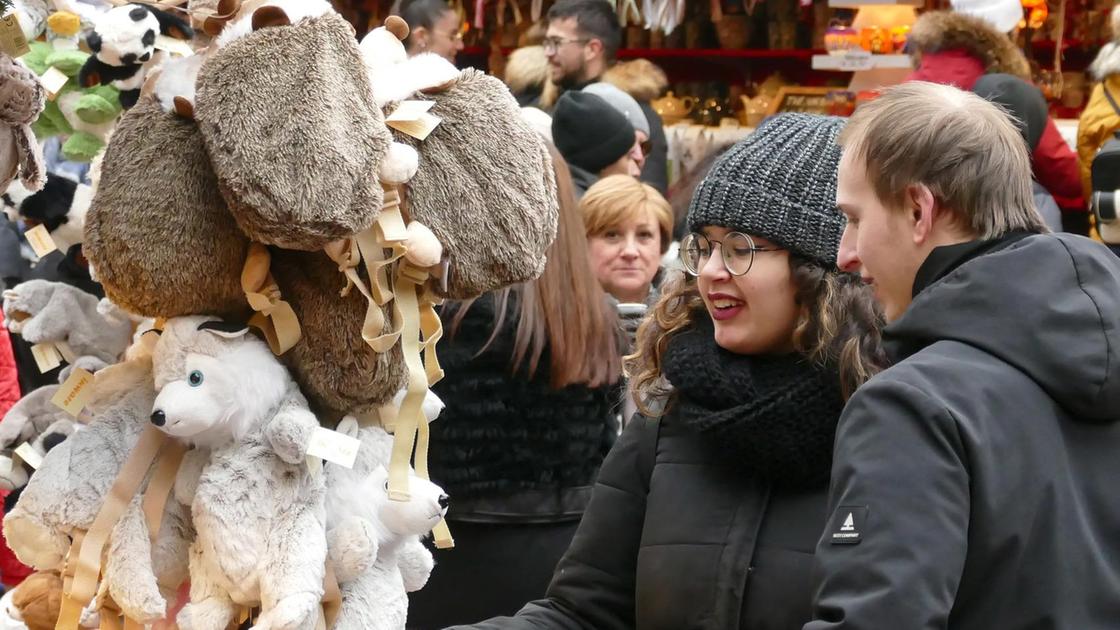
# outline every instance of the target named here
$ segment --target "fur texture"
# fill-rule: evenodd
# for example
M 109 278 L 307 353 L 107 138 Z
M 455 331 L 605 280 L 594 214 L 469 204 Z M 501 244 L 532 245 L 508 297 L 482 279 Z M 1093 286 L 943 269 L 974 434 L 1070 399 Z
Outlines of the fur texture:
M 134 313 L 152 317 L 170 317 L 206 312 L 236 318 L 249 311 L 240 284 L 240 272 L 247 255 L 248 241 L 237 227 L 218 191 L 217 182 L 197 128 L 192 122 L 162 111 L 156 99 L 144 99 L 123 117 L 104 156 L 105 167 L 86 222 L 85 254 L 93 264 L 108 296 L 117 304 Z
M 262 4 L 259 8 L 269 6 L 282 8 L 290 21 L 293 25 L 306 18 L 321 16 L 333 12 L 331 5 L 325 0 L 272 0 Z M 252 24 L 254 11 L 245 14 L 226 25 L 216 40 L 217 47 L 223 47 L 238 39 L 250 35 L 253 31 Z M 214 3 L 216 9 L 217 3 Z
M 414 93 L 444 85 L 456 79 L 460 73 L 455 66 L 435 53 L 425 53 L 409 58 L 402 42 L 384 25 L 373 30 L 362 39 L 360 47 L 367 69 L 376 102 L 379 107 L 408 98 Z
M 1101 81 L 1110 76 L 1120 74 L 1120 42 L 1112 41 L 1103 46 L 1090 66 L 1089 70 L 1092 75 L 1097 81 Z
M 107 492 L 147 423 L 155 393 L 153 388 L 150 357 L 141 357 L 98 373 L 94 386 L 94 398 L 87 406 L 93 418 L 89 426 L 50 451 L 27 485 L 14 509 L 5 517 L 3 525 L 5 539 L 22 562 L 39 570 L 58 570 L 70 545 L 69 534 L 76 529 L 88 529 L 100 508 Z
M 9 410 L 0 423 L 0 448 L 14 448 L 25 442 L 32 441 L 45 434 L 51 426 L 61 420 L 73 422 L 71 416 L 50 402 L 60 386 L 44 386 L 27 394 Z
M 115 363 L 128 345 L 131 335 L 131 323 L 125 320 L 104 317 L 99 311 L 98 298 L 66 283 L 32 280 L 4 293 L 4 314 L 10 330 L 21 335 L 27 343 L 36 344 L 46 342 L 67 342 L 77 357 L 91 356 L 107 364 Z
M 301 252 L 272 249 L 272 272 L 283 295 L 291 304 L 300 322 L 303 334 L 301 340 L 281 358 L 318 411 L 331 412 L 337 417 L 349 413 L 359 414 L 371 412 L 391 398 L 404 382 L 405 369 L 399 344 L 384 354 L 375 353 L 361 338 L 361 328 L 369 302 L 354 288 L 345 298 L 339 295 L 346 282 L 335 265 L 323 252 Z M 391 323 L 391 309 L 384 309 L 386 327 Z
M 393 437 L 378 427 L 360 428 L 354 418 L 346 418 L 340 423 L 338 431 L 362 441 L 358 459 L 351 470 L 331 463 L 324 467 L 328 482 L 328 515 L 334 527 L 327 533 L 334 565 L 347 569 L 339 579 L 344 600 L 335 626 L 335 630 L 399 630 L 405 627 L 408 604 L 407 592 L 423 587 L 433 565 L 430 554 L 420 542 L 420 536 L 429 531 L 446 515 L 448 500 L 439 486 L 415 476 L 410 479 L 411 500 L 407 502 L 389 501 L 386 491 L 387 477 L 386 465 L 390 459 Z M 364 571 L 354 571 L 355 566 L 366 567 Z M 376 538 L 372 541 L 362 539 L 371 535 Z
M 155 408 L 166 413 L 166 422 L 151 421 L 189 441 L 212 445 L 209 463 L 202 469 L 190 509 L 197 536 L 190 552 L 191 602 L 176 617 L 183 630 L 222 630 L 233 620 L 237 605 L 261 605 L 261 613 L 254 627 L 260 630 L 296 630 L 312 626 L 322 596 L 326 551 L 323 476 L 312 475 L 303 458 L 306 443 L 293 464 L 276 454 L 269 436 L 300 434 L 297 428 L 269 432 L 269 424 L 302 425 L 306 436 L 318 423 L 305 406 L 289 404 L 290 380 L 265 343 L 246 333 L 223 333 L 198 327 L 206 318 L 193 317 L 170 320 L 155 347 L 156 381 L 159 391 Z M 218 415 L 215 419 L 198 414 L 199 408 Z M 236 403 L 228 413 L 223 405 Z
M 458 81 L 445 91 L 435 95 L 431 112 L 443 121 L 423 143 L 397 132 L 397 140 L 415 147 L 420 154 L 420 167 L 409 185 L 408 200 L 410 216 L 433 230 L 450 260 L 451 272 L 447 297 L 464 300 L 503 286 L 535 278 L 543 271 L 546 251 L 555 236 L 558 208 L 553 167 L 542 138 L 523 121 L 517 104 L 501 81 L 471 68 L 462 72 Z
M 999 32 L 985 20 L 951 11 L 933 11 L 922 14 L 912 27 L 907 42 L 912 57 L 917 66 L 923 54 L 956 49 L 962 49 L 980 60 L 985 65 L 987 73 L 1003 73 L 1012 74 L 1028 81 L 1032 79 L 1029 65 L 1022 53 L 1006 35 Z
M 265 28 L 233 41 L 213 54 L 199 73 L 195 112 L 223 193 L 240 228 L 253 240 L 290 249 L 317 251 L 331 241 L 357 233 L 371 225 L 380 211 L 382 191 L 376 177 L 391 141 L 381 113 L 370 98 L 371 88 L 352 27 L 334 12 L 286 26 Z
M 602 80 L 615 86 L 627 93 L 636 100 L 640 102 L 647 102 L 659 98 L 668 87 L 668 78 L 662 69 L 651 61 L 644 59 L 635 60 L 616 64 L 604 73 Z

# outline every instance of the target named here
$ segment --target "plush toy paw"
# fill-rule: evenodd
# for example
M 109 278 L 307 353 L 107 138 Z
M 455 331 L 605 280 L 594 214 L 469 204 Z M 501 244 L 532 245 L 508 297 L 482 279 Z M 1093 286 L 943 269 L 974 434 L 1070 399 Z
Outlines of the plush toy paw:
M 408 238 L 405 256 L 412 264 L 422 268 L 427 268 L 439 264 L 442 258 L 443 249 L 438 239 L 428 227 L 417 221 L 413 221 L 407 226 Z
M 22 487 L 27 484 L 29 477 L 26 471 L 22 465 L 18 465 L 7 455 L 0 455 L 0 489 L 9 492 Z
M 337 580 L 342 583 L 350 582 L 371 568 L 376 558 L 378 549 L 377 531 L 371 522 L 356 516 L 350 516 L 335 525 L 328 534 L 328 545 L 330 558 Z
M 232 602 L 221 600 L 217 598 L 210 598 L 201 601 L 188 603 L 177 615 L 176 620 L 180 630 L 210 630 L 226 628 L 234 619 L 236 612 L 236 608 Z
M 288 596 L 277 602 L 275 606 L 259 616 L 250 630 L 298 630 L 309 627 L 314 627 L 314 617 L 317 613 L 321 598 L 309 593 L 301 593 L 302 594 Z
M 28 516 L 19 512 L 18 507 L 4 518 L 3 529 L 5 540 L 21 562 L 38 570 L 54 570 L 60 568 L 69 548 L 69 539 L 64 535 L 40 523 L 35 522 Z
M 66 365 L 59 373 L 60 384 L 65 382 L 76 368 L 83 369 L 91 373 L 95 373 L 109 366 L 109 364 L 99 358 L 91 356 L 83 356 L 77 358 L 73 364 Z
M 418 537 L 404 543 L 398 554 L 398 563 L 406 591 L 413 592 L 420 590 L 427 584 L 435 563 L 432 553 L 426 548 Z
M 417 151 L 410 146 L 396 142 L 390 144 L 388 154 L 381 164 L 379 176 L 382 183 L 389 184 L 402 184 L 408 182 L 418 170 L 419 158 Z

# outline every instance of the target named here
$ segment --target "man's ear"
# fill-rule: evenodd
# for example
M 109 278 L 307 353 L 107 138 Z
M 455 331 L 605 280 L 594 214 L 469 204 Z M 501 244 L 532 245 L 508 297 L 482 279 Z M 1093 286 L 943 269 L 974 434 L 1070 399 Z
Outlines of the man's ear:
M 939 219 L 938 215 L 942 210 L 931 190 L 925 184 L 912 184 L 907 186 L 906 195 L 907 212 L 915 244 L 922 244 L 928 240 L 932 234 L 935 222 Z
M 584 58 L 589 61 L 597 57 L 602 57 L 604 53 L 604 43 L 599 39 L 595 38 L 591 38 L 586 44 L 584 48 Z

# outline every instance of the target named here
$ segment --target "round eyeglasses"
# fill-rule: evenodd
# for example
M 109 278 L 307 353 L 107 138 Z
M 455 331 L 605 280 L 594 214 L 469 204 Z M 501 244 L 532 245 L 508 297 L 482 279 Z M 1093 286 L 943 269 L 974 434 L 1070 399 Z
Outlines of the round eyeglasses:
M 723 262 L 728 272 L 735 276 L 744 276 L 752 268 L 755 252 L 778 251 L 779 247 L 757 247 L 750 236 L 736 232 L 730 232 L 721 240 L 711 239 L 699 233 L 691 233 L 685 236 L 680 245 L 680 259 L 687 272 L 694 276 L 698 276 L 701 270 L 707 263 L 712 254 L 713 245 L 719 245 Z

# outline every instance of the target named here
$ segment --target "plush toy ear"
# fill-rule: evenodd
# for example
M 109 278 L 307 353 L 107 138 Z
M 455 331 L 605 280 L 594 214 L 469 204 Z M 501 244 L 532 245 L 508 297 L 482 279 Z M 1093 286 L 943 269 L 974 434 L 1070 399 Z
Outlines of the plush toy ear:
M 102 47 L 102 37 L 95 31 L 91 31 L 86 39 L 87 44 L 91 51 L 95 53 L 99 53 Z
M 410 31 L 409 26 L 406 21 L 396 15 L 387 17 L 384 24 L 386 29 L 398 39 L 402 41 L 407 38 Z
M 360 426 L 356 418 L 348 415 L 341 419 L 336 429 L 337 432 L 353 438 L 358 438 Z
M 194 35 L 194 31 L 186 21 L 165 11 L 151 7 L 146 7 L 156 18 L 159 24 L 161 33 L 165 35 L 179 39 L 190 40 Z
M 197 331 L 207 331 L 220 337 L 228 339 L 233 339 L 245 336 L 250 331 L 248 327 L 237 324 L 224 322 L 219 320 L 213 320 L 199 324 Z
M 190 100 L 181 96 L 175 96 L 173 100 L 174 108 L 177 115 L 190 120 L 194 120 L 194 107 Z
M 282 8 L 275 6 L 265 6 L 255 11 L 252 18 L 252 30 L 256 31 L 263 28 L 283 26 L 287 26 L 291 24 L 290 18 Z
M 105 68 L 105 64 L 97 59 L 96 55 L 91 55 L 86 60 L 79 72 L 78 81 L 81 86 L 87 88 L 93 87 L 102 84 L 101 78 L 103 69 Z

